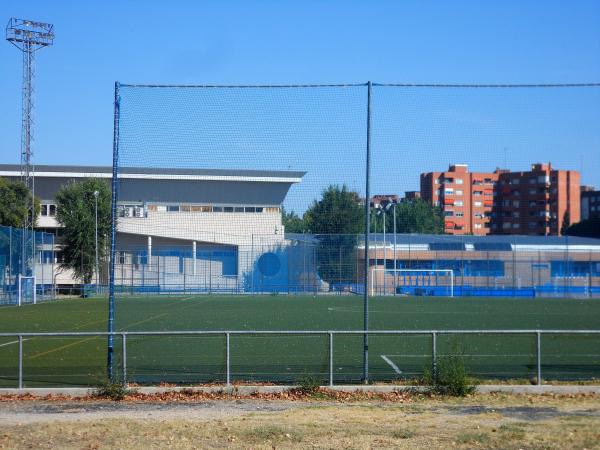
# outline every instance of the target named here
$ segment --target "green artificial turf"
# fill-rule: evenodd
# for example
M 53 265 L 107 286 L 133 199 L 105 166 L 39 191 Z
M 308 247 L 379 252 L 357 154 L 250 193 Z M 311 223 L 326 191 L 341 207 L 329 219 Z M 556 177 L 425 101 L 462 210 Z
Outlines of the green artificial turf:
M 243 295 L 235 296 L 186 296 L 125 297 L 117 299 L 116 331 L 205 330 L 361 330 L 363 325 L 363 302 L 359 296 L 329 296 Z M 370 299 L 370 330 L 551 329 L 600 329 L 600 299 L 552 299 L 387 297 Z M 129 381 L 141 383 L 188 383 L 224 381 L 226 365 L 225 334 L 209 336 L 128 336 L 127 341 L 127 376 Z M 231 336 L 230 356 L 232 380 L 292 382 L 311 377 L 327 380 L 329 366 L 328 335 L 235 335 Z M 106 378 L 106 337 L 35 337 L 24 340 L 24 386 L 96 385 Z M 479 378 L 533 378 L 536 374 L 536 339 L 534 335 L 448 336 L 438 335 L 437 349 L 439 357 L 456 352 L 462 353 L 469 372 Z M 0 332 L 106 331 L 107 299 L 60 300 L 36 305 L 0 308 Z M 369 373 L 372 380 L 390 380 L 419 377 L 431 362 L 432 337 L 428 334 L 407 336 L 371 335 L 369 345 Z M 542 336 L 542 366 L 545 379 L 588 379 L 600 376 L 600 335 L 562 336 Z M 363 338 L 359 335 L 335 335 L 333 361 L 335 382 L 356 382 L 361 379 Z M 18 346 L 15 338 L 0 337 L 0 387 L 16 386 Z M 115 337 L 115 374 L 121 375 L 121 337 Z

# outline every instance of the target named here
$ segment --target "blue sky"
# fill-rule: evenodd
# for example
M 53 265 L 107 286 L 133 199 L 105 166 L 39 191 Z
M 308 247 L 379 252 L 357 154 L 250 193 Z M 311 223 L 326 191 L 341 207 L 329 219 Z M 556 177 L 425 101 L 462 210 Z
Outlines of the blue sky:
M 366 1 L 168 1 L 1 1 L 0 20 L 18 17 L 55 23 L 56 45 L 38 53 L 35 163 L 110 164 L 112 147 L 112 101 L 114 81 L 142 83 L 279 83 L 380 82 L 515 83 L 600 81 L 600 1 L 406 1 L 402 2 Z M 549 147 L 537 144 L 539 130 L 553 129 L 553 125 L 518 129 L 509 139 L 497 132 L 456 138 L 466 146 L 447 150 L 448 155 L 481 169 L 493 169 L 505 160 L 516 169 L 525 169 L 528 163 L 553 156 L 555 164 L 583 170 L 583 182 L 600 185 L 600 123 L 587 94 L 577 93 L 556 111 L 572 110 L 581 115 L 562 136 L 577 137 L 575 148 L 569 149 L 569 138 L 559 145 L 564 158 L 554 155 Z M 0 161 L 19 162 L 21 55 L 8 43 L 0 44 Z M 437 130 L 438 145 L 451 138 L 444 134 L 452 125 L 460 105 L 452 95 L 439 101 L 438 113 L 453 118 Z M 379 181 L 377 190 L 399 191 L 419 187 L 405 176 Z M 469 99 L 459 120 L 479 121 L 487 114 Z M 442 170 L 449 160 L 423 157 L 410 164 L 416 172 L 421 164 L 440 165 L 423 169 Z M 536 116 L 535 108 L 520 98 L 514 103 L 530 118 Z M 409 138 L 421 142 L 418 116 L 406 125 L 415 132 Z M 533 95 L 543 117 L 552 116 L 544 106 L 549 100 Z M 398 155 L 381 146 L 381 160 L 395 160 Z M 484 130 L 503 130 L 494 120 Z M 472 145 L 486 147 L 481 157 Z M 500 116 L 506 117 L 511 105 L 506 105 Z

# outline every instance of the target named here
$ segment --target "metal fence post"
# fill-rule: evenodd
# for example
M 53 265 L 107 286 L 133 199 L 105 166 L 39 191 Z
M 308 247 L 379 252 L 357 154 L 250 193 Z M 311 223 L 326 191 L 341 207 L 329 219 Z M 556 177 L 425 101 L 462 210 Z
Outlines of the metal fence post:
M 436 332 L 432 332 L 432 379 L 434 383 L 437 378 L 437 334 Z
M 363 326 L 364 330 L 363 343 L 363 383 L 368 384 L 368 349 L 369 339 L 368 335 L 369 325 L 369 251 L 370 225 L 370 198 L 371 150 L 371 112 L 372 90 L 372 84 L 370 80 L 367 84 L 367 106 L 366 151 L 365 178 L 365 228 L 364 237 L 365 241 L 364 250 L 364 281 L 363 304 Z
M 19 334 L 18 339 L 19 346 L 18 353 L 18 389 L 23 389 L 23 336 Z
M 329 336 L 329 387 L 333 387 L 334 382 L 333 377 L 333 332 L 330 331 L 328 334 Z
M 536 355 L 537 363 L 537 385 L 540 386 L 542 385 L 542 381 L 541 360 L 541 332 L 537 330 L 536 334 L 537 342 L 537 351 Z
M 121 334 L 122 340 L 122 375 L 123 379 L 122 382 L 124 387 L 127 387 L 127 354 L 126 341 L 127 335 L 124 333 Z
M 230 353 L 230 332 L 226 333 L 226 384 L 228 387 L 231 386 L 231 382 Z

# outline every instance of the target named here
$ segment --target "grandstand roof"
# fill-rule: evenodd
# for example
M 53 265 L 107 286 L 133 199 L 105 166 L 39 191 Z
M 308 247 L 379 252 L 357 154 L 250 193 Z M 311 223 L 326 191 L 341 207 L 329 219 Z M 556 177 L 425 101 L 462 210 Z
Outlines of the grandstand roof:
M 119 178 L 144 179 L 170 179 L 193 180 L 253 181 L 272 182 L 300 182 L 306 172 L 294 171 L 250 170 L 210 169 L 170 168 L 124 167 L 119 167 Z M 37 176 L 46 177 L 85 177 L 112 178 L 112 167 L 108 166 L 47 165 L 35 165 L 35 172 Z M 20 166 L 16 164 L 0 164 L 0 176 L 14 176 L 20 174 Z

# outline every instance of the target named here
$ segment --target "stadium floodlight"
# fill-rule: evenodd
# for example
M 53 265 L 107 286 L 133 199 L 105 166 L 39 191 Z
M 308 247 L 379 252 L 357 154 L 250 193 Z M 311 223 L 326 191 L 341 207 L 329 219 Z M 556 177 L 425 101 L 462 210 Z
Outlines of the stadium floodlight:
M 6 27 L 6 39 L 21 51 L 23 56 L 22 67 L 23 72 L 22 89 L 22 122 L 21 145 L 21 179 L 28 189 L 31 195 L 26 197 L 26 207 L 23 224 L 21 264 L 21 275 L 28 276 L 33 274 L 34 256 L 35 251 L 34 234 L 35 211 L 34 200 L 34 172 L 31 160 L 32 157 L 34 94 L 34 55 L 37 50 L 52 45 L 54 40 L 54 26 L 51 24 L 16 18 L 11 18 Z

